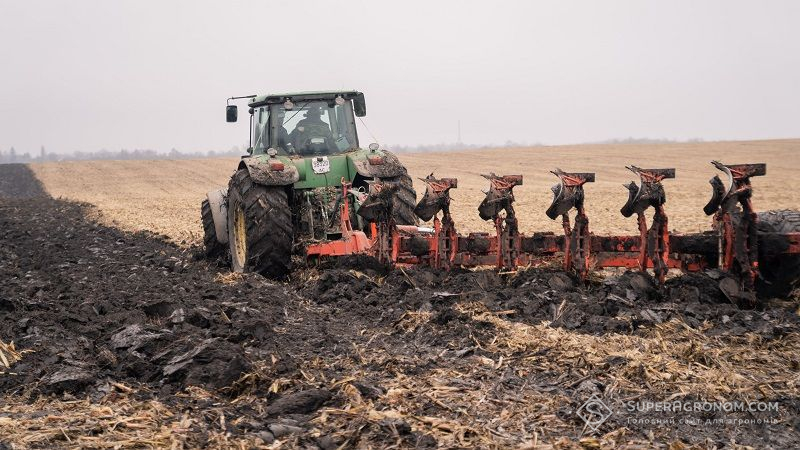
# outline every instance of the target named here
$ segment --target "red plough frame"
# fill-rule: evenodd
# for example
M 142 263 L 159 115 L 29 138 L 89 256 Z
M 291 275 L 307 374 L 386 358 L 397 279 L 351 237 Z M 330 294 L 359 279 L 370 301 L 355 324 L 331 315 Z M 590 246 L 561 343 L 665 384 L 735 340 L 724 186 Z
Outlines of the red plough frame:
M 458 234 L 450 212 L 450 189 L 457 188 L 457 180 L 453 178 L 436 179 L 432 174 L 425 179 L 426 193 L 414 211 L 424 221 L 433 220 L 433 227 L 397 226 L 392 219 L 390 196 L 382 195 L 384 211 L 370 227 L 370 235 L 352 228 L 348 196 L 349 184 L 342 180 L 341 239 L 308 245 L 306 251 L 308 259 L 361 253 L 370 254 L 382 262 L 405 265 L 424 265 L 436 268 L 491 266 L 506 270 L 538 263 L 563 254 L 563 268 L 584 280 L 592 268 L 619 267 L 653 271 L 657 283 L 662 284 L 669 269 L 696 271 L 718 267 L 738 279 L 742 293 L 752 293 L 758 273 L 759 240 L 769 239 L 769 247 L 783 253 L 800 254 L 800 233 L 757 235 L 757 218 L 751 202 L 752 188 L 750 177 L 766 175 L 766 164 L 725 165 L 715 161 L 713 165 L 727 176 L 728 188 L 717 175 L 711 181 L 713 197 L 703 211 L 713 217 L 712 231 L 698 234 L 669 234 L 665 207 L 666 197 L 661 181 L 675 177 L 675 169 L 644 169 L 633 166 L 627 168 L 640 177 L 640 185 L 633 182 L 625 185 L 630 195 L 620 212 L 626 217 L 637 216 L 639 236 L 596 236 L 589 231 L 589 219 L 584 208 L 584 185 L 595 180 L 595 173 L 568 173 L 557 169 L 552 172 L 560 181 L 552 188 L 554 199 L 546 214 L 552 219 L 562 218 L 564 234 L 538 233 L 528 236 L 520 233 L 514 207 L 513 187 L 523 184 L 521 175 L 483 175 L 489 182 L 489 189 L 479 208 L 480 217 L 495 223 L 495 236 L 484 233 Z M 370 196 L 388 193 L 393 187 L 387 183 L 376 183 L 371 186 Z M 645 211 L 653 207 L 652 224 L 648 229 Z M 568 215 L 574 210 L 574 225 Z

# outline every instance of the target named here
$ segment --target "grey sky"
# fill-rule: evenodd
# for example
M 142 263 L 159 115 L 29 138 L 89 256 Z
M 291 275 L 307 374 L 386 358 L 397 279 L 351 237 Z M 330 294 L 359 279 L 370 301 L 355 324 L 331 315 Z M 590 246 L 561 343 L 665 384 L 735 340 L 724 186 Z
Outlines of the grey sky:
M 559 144 L 625 137 L 731 139 L 799 137 L 800 125 L 800 1 L 586 1 L 582 2 L 348 1 L 169 2 L 165 1 L 0 1 L 0 149 L 36 152 L 41 144 L 54 151 L 149 148 L 164 151 L 173 147 L 189 151 L 224 150 L 247 141 L 246 120 L 233 125 L 223 122 L 226 96 L 295 90 L 354 88 L 366 92 L 369 127 L 382 143 L 415 144 L 456 141 L 456 123 L 460 118 L 464 143 L 502 143 L 508 140 Z M 362 129 L 361 143 L 372 141 Z

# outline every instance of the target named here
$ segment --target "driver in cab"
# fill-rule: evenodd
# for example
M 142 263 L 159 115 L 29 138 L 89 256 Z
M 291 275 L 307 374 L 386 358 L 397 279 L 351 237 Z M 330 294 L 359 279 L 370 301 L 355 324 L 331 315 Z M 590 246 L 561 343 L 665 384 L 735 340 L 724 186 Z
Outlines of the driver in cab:
M 305 113 L 304 119 L 300 120 L 295 128 L 289 136 L 289 140 L 293 145 L 297 152 L 301 154 L 326 154 L 336 150 L 336 148 L 331 130 L 328 124 L 321 120 L 322 112 L 321 108 L 317 106 L 311 106 Z

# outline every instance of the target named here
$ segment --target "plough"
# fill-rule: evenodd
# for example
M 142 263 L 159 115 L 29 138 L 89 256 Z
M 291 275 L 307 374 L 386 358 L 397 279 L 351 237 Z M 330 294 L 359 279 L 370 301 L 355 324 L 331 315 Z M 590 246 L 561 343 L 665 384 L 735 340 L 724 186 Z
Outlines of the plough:
M 664 181 L 676 177 L 675 168 L 650 169 L 628 166 L 640 179 L 624 185 L 629 195 L 620 213 L 625 217 L 637 216 L 638 234 L 630 236 L 597 236 L 590 232 L 590 219 L 585 208 L 585 185 L 595 181 L 595 173 L 570 173 L 557 169 L 551 172 L 558 178 L 546 216 L 562 222 L 564 234 L 544 233 L 522 234 L 514 207 L 514 188 L 523 182 L 522 175 L 484 175 L 490 186 L 478 209 L 481 218 L 494 224 L 495 232 L 460 234 L 450 212 L 450 191 L 459 185 L 455 178 L 437 178 L 432 174 L 425 178 L 426 191 L 419 204 L 410 175 L 398 157 L 375 142 L 363 149 L 359 144 L 354 118 L 367 115 L 362 91 L 314 91 L 231 97 L 226 106 L 226 121 L 237 122 L 238 108 L 229 101 L 248 98 L 251 125 L 250 145 L 226 187 L 210 191 L 200 207 L 207 256 L 228 255 L 233 272 L 256 272 L 279 279 L 291 273 L 293 255 L 304 254 L 308 260 L 356 254 L 371 255 L 386 264 L 421 265 L 446 270 L 453 267 L 494 266 L 505 271 L 561 257 L 564 270 L 585 281 L 593 269 L 615 267 L 652 271 L 655 284 L 664 285 L 670 268 L 691 271 L 715 269 L 728 274 L 720 283 L 727 296 L 755 301 L 754 290 L 785 297 L 800 279 L 800 211 L 756 212 L 753 207 L 751 178 L 766 175 L 766 164 L 727 165 L 711 162 L 724 176 L 711 178 L 712 198 L 703 210 L 712 218 L 712 229 L 705 233 L 681 235 L 669 233 Z M 418 227 L 419 219 L 433 222 L 433 227 Z
M 738 291 L 725 293 L 752 304 L 756 302 L 755 291 L 758 283 L 793 283 L 798 280 L 769 280 L 760 276 L 760 267 L 784 261 L 786 257 L 800 258 L 800 233 L 758 232 L 759 215 L 753 209 L 751 177 L 766 175 L 766 164 L 726 165 L 713 160 L 712 165 L 724 173 L 727 183 L 718 176 L 711 178 L 712 198 L 703 211 L 712 218 L 712 230 L 696 234 L 671 234 L 668 229 L 665 192 L 662 181 L 676 177 L 675 168 L 647 169 L 632 166 L 626 167 L 639 177 L 639 184 L 632 182 L 623 185 L 628 191 L 628 198 L 620 212 L 625 217 L 636 215 L 639 234 L 629 236 L 600 236 L 591 234 L 585 204 L 584 184 L 595 182 L 595 173 L 568 173 L 558 169 L 552 171 L 559 183 L 552 187 L 553 201 L 545 213 L 552 220 L 561 217 L 564 233 L 538 232 L 528 235 L 520 233 L 514 206 L 514 188 L 523 182 L 522 175 L 484 175 L 490 186 L 478 209 L 480 217 L 495 224 L 495 234 L 483 233 L 459 234 L 450 212 L 450 190 L 458 187 L 456 178 L 437 178 L 432 174 L 423 179 L 427 190 L 413 212 L 424 221 L 434 220 L 432 228 L 395 224 L 392 213 L 395 183 L 378 181 L 371 184 L 357 213 L 370 222 L 368 233 L 354 229 L 350 222 L 349 183 L 342 179 L 341 240 L 308 244 L 305 257 L 312 259 L 360 253 L 372 255 L 383 263 L 402 265 L 422 265 L 446 270 L 455 267 L 493 266 L 506 271 L 550 260 L 561 254 L 564 270 L 585 281 L 592 269 L 619 267 L 653 272 L 655 283 L 663 286 L 670 268 L 687 272 L 719 268 L 737 283 Z M 650 227 L 645 213 L 651 208 L 653 212 Z

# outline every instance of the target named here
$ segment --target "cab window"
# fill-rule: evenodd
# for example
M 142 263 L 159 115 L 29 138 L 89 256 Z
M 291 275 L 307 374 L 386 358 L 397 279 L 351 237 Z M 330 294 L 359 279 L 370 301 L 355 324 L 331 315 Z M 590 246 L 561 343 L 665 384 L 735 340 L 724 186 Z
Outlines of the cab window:
M 261 108 L 257 108 L 254 112 L 255 116 L 254 120 L 253 141 L 254 153 L 264 153 L 269 146 L 269 112 L 266 106 Z
M 283 153 L 303 155 L 336 154 L 357 147 L 358 143 L 355 137 L 355 127 L 352 121 L 352 109 L 349 101 L 342 104 L 324 101 L 311 101 L 296 104 L 290 109 L 286 109 L 283 104 L 275 104 L 270 107 L 275 119 L 273 123 L 273 142 L 276 148 Z

